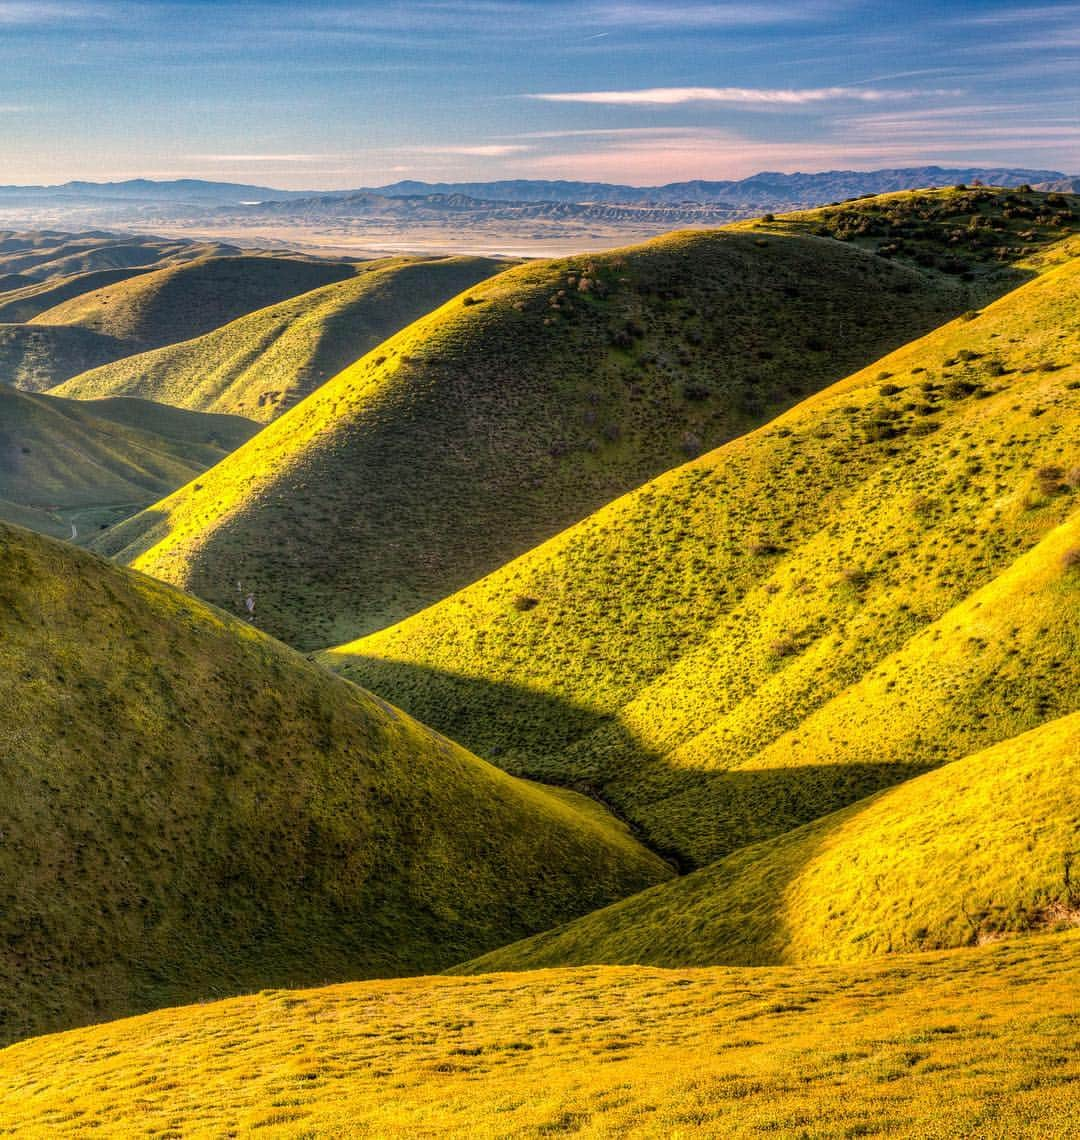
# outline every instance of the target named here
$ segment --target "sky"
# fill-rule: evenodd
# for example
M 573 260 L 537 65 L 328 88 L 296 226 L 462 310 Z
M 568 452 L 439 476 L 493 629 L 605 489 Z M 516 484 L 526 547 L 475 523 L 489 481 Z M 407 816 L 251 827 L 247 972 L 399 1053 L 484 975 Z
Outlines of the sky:
M 808 171 L 926 165 L 1009 165 L 1080 173 L 1080 2 L 1030 3 L 989 0 L 773 0 L 702 3 L 691 0 L 352 0 L 157 0 L 0 0 L 0 184 L 33 184 L 92 179 L 195 177 L 289 188 L 346 188 L 415 179 L 567 178 L 649 185 L 692 178 L 737 179 L 761 170 Z

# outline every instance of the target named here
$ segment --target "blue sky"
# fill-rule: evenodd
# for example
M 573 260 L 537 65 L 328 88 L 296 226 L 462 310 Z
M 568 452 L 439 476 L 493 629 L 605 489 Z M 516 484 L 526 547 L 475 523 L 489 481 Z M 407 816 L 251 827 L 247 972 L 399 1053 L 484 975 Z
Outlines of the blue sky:
M 241 0 L 0 0 L 0 183 L 60 182 L 70 178 L 199 177 L 291 187 L 339 188 L 398 180 L 558 177 L 650 184 L 688 178 L 733 179 L 763 169 L 795 171 L 925 164 L 1020 165 L 1080 173 L 1080 3 L 936 2 L 821 0 L 703 3 L 690 0 L 406 0 L 399 3 Z

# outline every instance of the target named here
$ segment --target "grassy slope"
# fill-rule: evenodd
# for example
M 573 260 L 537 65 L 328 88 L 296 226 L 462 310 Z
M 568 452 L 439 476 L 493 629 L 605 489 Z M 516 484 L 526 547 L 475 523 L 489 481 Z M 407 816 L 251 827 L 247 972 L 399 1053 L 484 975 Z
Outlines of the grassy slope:
M 877 735 L 901 746 L 866 752 L 853 712 L 794 746 L 812 714 L 909 645 L 918 663 L 916 635 L 989 583 L 1076 509 L 1080 478 L 1080 327 L 1080 258 L 1051 271 L 968 320 L 957 320 L 811 399 L 760 430 L 665 475 L 448 600 L 389 630 L 337 650 L 327 661 L 510 770 L 592 788 L 642 828 L 651 842 L 701 866 L 748 842 L 784 831 L 911 775 L 1075 708 L 1075 645 L 1059 621 L 1045 642 L 1017 633 L 1033 669 L 1012 687 L 991 684 L 986 706 L 970 686 L 919 725 L 926 698 Z M 987 647 L 970 642 L 988 661 L 1007 653 L 1008 631 L 998 630 Z M 980 622 L 970 618 L 970 636 L 978 639 Z
M 136 400 L 119 399 L 85 403 L 0 387 L 0 498 L 32 508 L 62 508 L 124 503 L 143 504 L 167 488 L 186 482 L 252 436 L 258 426 L 239 417 L 195 413 Z
M 108 335 L 75 326 L 42 326 L 27 324 L 0 324 L 0 384 L 8 384 L 30 392 L 43 391 L 85 371 L 135 351 L 132 344 Z
M 988 188 L 970 188 L 963 191 L 900 192 L 849 201 L 830 207 L 734 224 L 733 229 L 831 237 L 891 259 L 956 276 L 974 285 L 973 294 L 984 303 L 1001 295 L 1003 280 L 1015 281 L 1018 266 L 1045 267 L 1062 259 L 1058 240 L 1077 229 L 1080 196 Z
M 199 492 L 187 488 L 108 536 L 101 549 L 214 601 L 237 574 L 257 584 L 264 628 L 299 646 L 325 644 L 396 620 L 480 576 L 653 474 L 744 431 L 889 347 L 967 307 L 973 292 L 1006 287 L 1021 272 L 992 262 L 966 282 L 932 268 L 913 268 L 840 242 L 816 237 L 714 232 L 676 235 L 607 255 L 530 264 L 501 275 L 410 327 L 325 386 L 210 475 Z
M 0 824 L 4 841 L 0 849 L 0 1034 L 5 1038 L 257 987 L 434 970 L 661 880 L 671 873 L 616 822 L 501 773 L 368 694 L 328 674 L 244 624 L 162 585 L 71 547 L 0 524 Z
M 9 288 L 31 285 L 35 281 L 42 283 L 102 271 L 121 270 L 239 252 L 236 247 L 223 243 L 112 234 L 101 232 L 70 234 L 53 231 L 36 231 L 24 232 L 0 231 L 0 273 L 5 277 L 17 274 L 27 280 L 10 283 Z
M 396 258 L 363 263 L 356 277 L 337 282 L 242 317 L 199 338 L 130 357 L 71 379 L 57 394 L 83 399 L 94 396 L 131 395 L 203 411 L 229 412 L 267 423 L 394 333 L 506 265 L 489 259 L 460 257 L 435 260 Z
M 89 271 L 32 283 L 21 288 L 0 292 L 0 322 L 9 323 L 25 322 L 54 306 L 78 296 L 153 270 L 155 266 L 151 265 Z
M 849 967 L 687 970 L 608 968 L 371 983 L 300 992 L 281 991 L 182 1009 L 22 1043 L 0 1053 L 0 1119 L 11 1134 L 130 1136 L 134 1130 L 168 1136 L 466 1137 L 473 1140 L 572 1133 L 581 1137 L 815 1137 L 891 1136 L 1007 1140 L 1021 1136 L 1065 1139 L 1080 1130 L 1076 1084 L 1080 1076 L 1080 936 L 1073 934 Z
M 704 869 L 467 964 L 468 973 L 600 963 L 673 966 L 764 965 L 849 960 L 893 952 L 965 946 L 1016 931 L 1080 924 L 1080 877 L 1071 866 L 1080 833 L 1080 713 L 1074 713 L 919 777 L 779 837 L 747 847 Z
M 132 350 L 153 348 L 197 337 L 248 312 L 353 275 L 356 267 L 347 263 L 268 255 L 242 255 L 231 257 L 208 257 L 156 270 L 74 298 L 37 315 L 30 324 L 76 326 L 132 344 Z

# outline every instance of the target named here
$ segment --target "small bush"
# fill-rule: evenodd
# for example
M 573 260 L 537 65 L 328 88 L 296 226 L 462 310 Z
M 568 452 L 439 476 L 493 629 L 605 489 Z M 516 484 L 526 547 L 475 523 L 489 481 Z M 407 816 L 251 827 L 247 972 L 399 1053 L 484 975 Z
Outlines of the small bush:
M 1035 474 L 1036 485 L 1040 493 L 1045 496 L 1050 497 L 1068 489 L 1066 481 L 1066 474 L 1063 468 L 1057 465 L 1045 465 L 1037 470 Z
M 799 645 L 796 639 L 789 634 L 785 634 L 769 643 L 768 649 L 771 656 L 778 658 L 783 658 L 791 656 L 797 653 L 799 649 Z

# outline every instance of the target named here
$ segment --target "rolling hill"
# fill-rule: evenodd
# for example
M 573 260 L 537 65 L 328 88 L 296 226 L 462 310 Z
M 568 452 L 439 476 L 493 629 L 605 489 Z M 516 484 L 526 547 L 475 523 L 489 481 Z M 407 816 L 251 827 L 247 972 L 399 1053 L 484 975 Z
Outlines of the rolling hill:
M 103 538 L 100 550 L 212 600 L 222 600 L 237 574 L 256 584 L 262 628 L 300 647 L 328 644 L 389 624 L 469 583 L 662 470 L 737 436 L 887 350 L 1035 274 L 1037 251 L 1061 244 L 1062 220 L 1033 224 L 1026 217 L 1006 220 L 1006 227 L 1037 225 L 1023 246 L 979 249 L 961 273 L 903 255 L 887 257 L 830 236 L 736 232 L 683 233 L 610 254 L 530 264 L 508 271 L 414 324 L 343 372 L 193 487 L 188 487 Z M 919 242 L 949 247 L 956 218 L 1011 209 L 1007 194 L 945 192 L 912 198 L 926 214 Z
M 1080 772 L 1080 713 L 1074 713 L 923 775 L 779 837 L 744 848 L 696 873 L 640 894 L 552 931 L 484 956 L 465 967 L 471 973 L 591 964 L 642 964 L 678 967 L 722 964 L 755 966 L 848 960 L 922 949 L 943 949 L 983 943 L 1014 933 L 1080 925 L 1080 881 L 1074 878 L 1080 807 L 1075 791 Z
M 494 1138 L 572 1134 L 585 1138 L 683 1136 L 844 1138 L 885 1135 L 915 1137 L 1069 1137 L 1080 1128 L 1075 1086 L 1080 1077 L 1080 1037 L 1074 1012 L 1080 1000 L 1080 935 L 1072 933 L 983 947 L 964 952 L 911 955 L 886 963 L 806 968 L 682 970 L 600 968 L 462 978 L 424 978 L 297 991 L 275 990 L 23 1042 L 0 1052 L 0 1118 L 18 1135 L 128 1137 L 133 1131 L 198 1138 L 228 1135 Z
M 2 811 L 0 942 L 0 1035 L 7 1039 L 161 1006 L 276 985 L 431 971 L 662 880 L 672 873 L 595 804 L 515 780 L 230 616 L 76 548 L 0 524 L 0 780 Z
M 266 423 L 290 408 L 321 384 L 393 334 L 466 289 L 506 267 L 506 262 L 465 257 L 440 259 L 393 258 L 362 263 L 354 276 L 249 314 L 202 337 L 132 356 L 78 376 L 59 388 L 56 394 L 82 399 L 114 395 L 137 396 L 202 411 L 230 412 Z
M 241 417 L 195 413 L 133 399 L 78 402 L 41 394 L 28 394 L 0 385 L 0 517 L 48 533 L 68 538 L 73 521 L 85 530 L 101 522 L 127 516 L 166 490 L 186 482 L 220 460 L 257 431 L 257 425 Z
M 111 336 L 75 326 L 43 326 L 20 323 L 0 324 L 0 385 L 10 385 L 29 392 L 44 391 L 78 374 L 124 356 L 135 350 L 135 346 Z
M 239 252 L 235 247 L 220 242 L 91 231 L 79 233 L 69 233 L 55 230 L 25 231 L 0 230 L 0 273 L 19 276 L 25 280 L 11 282 L 6 288 L 11 289 L 87 273 L 140 268 Z
M 82 294 L 154 270 L 154 265 L 124 268 L 96 270 L 48 279 L 44 281 L 34 281 L 0 292 L 0 322 L 7 323 L 25 322 L 55 306 Z
M 31 325 L 77 327 L 114 338 L 134 346 L 129 351 L 150 349 L 196 337 L 252 311 L 321 286 L 353 276 L 356 270 L 355 264 L 291 256 L 248 254 L 235 256 L 202 258 L 142 274 L 72 298 L 33 317 Z
M 325 661 L 511 771 L 588 789 L 639 826 L 650 844 L 695 867 L 819 817 L 897 782 L 1076 709 L 1075 586 L 1053 544 L 1075 542 L 1080 435 L 1080 259 L 1072 259 L 978 312 L 971 312 L 811 398 L 759 430 L 660 477 L 507 566 L 411 619 L 328 654 Z M 1005 601 L 996 622 L 973 607 L 994 604 Z M 1041 614 L 1026 630 L 1020 614 Z

